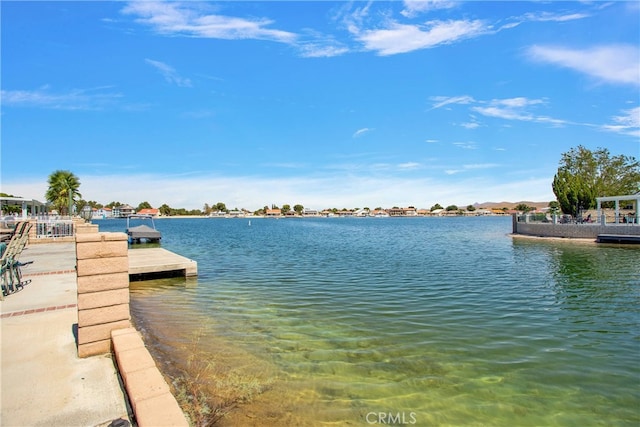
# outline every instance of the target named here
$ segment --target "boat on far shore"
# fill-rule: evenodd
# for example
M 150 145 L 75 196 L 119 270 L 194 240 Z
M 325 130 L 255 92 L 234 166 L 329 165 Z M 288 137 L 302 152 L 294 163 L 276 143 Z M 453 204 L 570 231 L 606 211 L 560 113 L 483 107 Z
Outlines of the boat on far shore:
M 155 224 L 153 220 L 153 216 L 149 215 L 132 214 L 132 215 L 127 216 L 127 224 L 126 233 L 128 236 L 129 243 L 158 243 L 161 239 L 161 233 L 155 228 Z M 144 222 L 138 225 L 131 226 L 131 223 Z

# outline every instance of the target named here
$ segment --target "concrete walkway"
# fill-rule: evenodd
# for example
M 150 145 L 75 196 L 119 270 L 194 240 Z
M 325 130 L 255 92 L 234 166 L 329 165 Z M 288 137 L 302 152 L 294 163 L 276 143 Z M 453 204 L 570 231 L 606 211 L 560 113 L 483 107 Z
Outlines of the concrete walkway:
M 22 269 L 24 279 L 30 279 L 31 283 L 18 292 L 7 296 L 0 303 L 0 364 L 1 368 L 0 401 L 0 426 L 107 426 L 119 419 L 129 420 L 127 405 L 113 360 L 110 355 L 80 359 L 77 355 L 76 339 L 77 329 L 77 289 L 75 269 L 75 243 L 48 243 L 27 245 L 20 258 L 21 262 L 34 261 Z

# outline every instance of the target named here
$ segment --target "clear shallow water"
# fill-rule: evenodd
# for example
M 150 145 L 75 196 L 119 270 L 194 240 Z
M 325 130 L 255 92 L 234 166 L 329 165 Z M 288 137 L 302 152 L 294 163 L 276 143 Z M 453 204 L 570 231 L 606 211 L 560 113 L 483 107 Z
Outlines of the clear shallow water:
M 198 261 L 198 280 L 174 279 L 135 283 L 131 285 L 132 314 L 165 366 L 184 364 L 184 348 L 194 342 L 194 330 L 201 334 L 201 348 L 219 363 L 273 380 L 273 388 L 239 412 L 251 410 L 254 425 L 267 424 L 267 418 L 281 425 L 368 425 L 380 412 L 405 415 L 404 422 L 419 425 L 563 426 L 567 425 L 640 425 L 640 248 L 510 238 L 511 218 L 257 219 L 239 219 L 171 219 L 155 221 L 163 236 L 162 246 Z M 97 221 L 101 231 L 124 231 L 124 220 Z

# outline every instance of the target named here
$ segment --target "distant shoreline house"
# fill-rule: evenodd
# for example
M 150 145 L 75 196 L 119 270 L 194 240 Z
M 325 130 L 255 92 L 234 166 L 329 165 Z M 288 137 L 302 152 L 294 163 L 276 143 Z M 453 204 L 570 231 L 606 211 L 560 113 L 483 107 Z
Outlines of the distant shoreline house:
M 281 215 L 281 209 L 267 209 L 265 212 L 265 216 L 268 217 L 280 217 Z
M 128 216 L 136 213 L 134 208 L 132 206 L 128 205 L 123 205 L 114 207 L 112 213 L 113 213 L 113 217 L 118 218 L 124 218 Z
M 148 215 L 153 217 L 157 217 L 160 216 L 160 212 L 159 209 L 153 208 L 144 208 L 146 209 L 141 209 L 141 210 L 137 212 L 137 214 L 144 215 Z
M 106 207 L 102 207 L 104 208 L 97 209 L 93 211 L 93 218 L 100 218 L 104 219 L 113 217 L 113 212 L 111 208 Z

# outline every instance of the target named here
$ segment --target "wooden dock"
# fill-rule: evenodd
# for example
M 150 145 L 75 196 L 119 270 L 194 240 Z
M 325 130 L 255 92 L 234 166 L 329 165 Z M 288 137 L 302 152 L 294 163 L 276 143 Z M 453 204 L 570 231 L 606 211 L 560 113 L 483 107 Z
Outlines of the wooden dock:
M 182 276 L 187 277 L 198 276 L 197 262 L 162 248 L 147 248 L 143 249 L 128 249 L 129 267 L 129 276 L 138 280 L 147 278 L 170 277 Z

